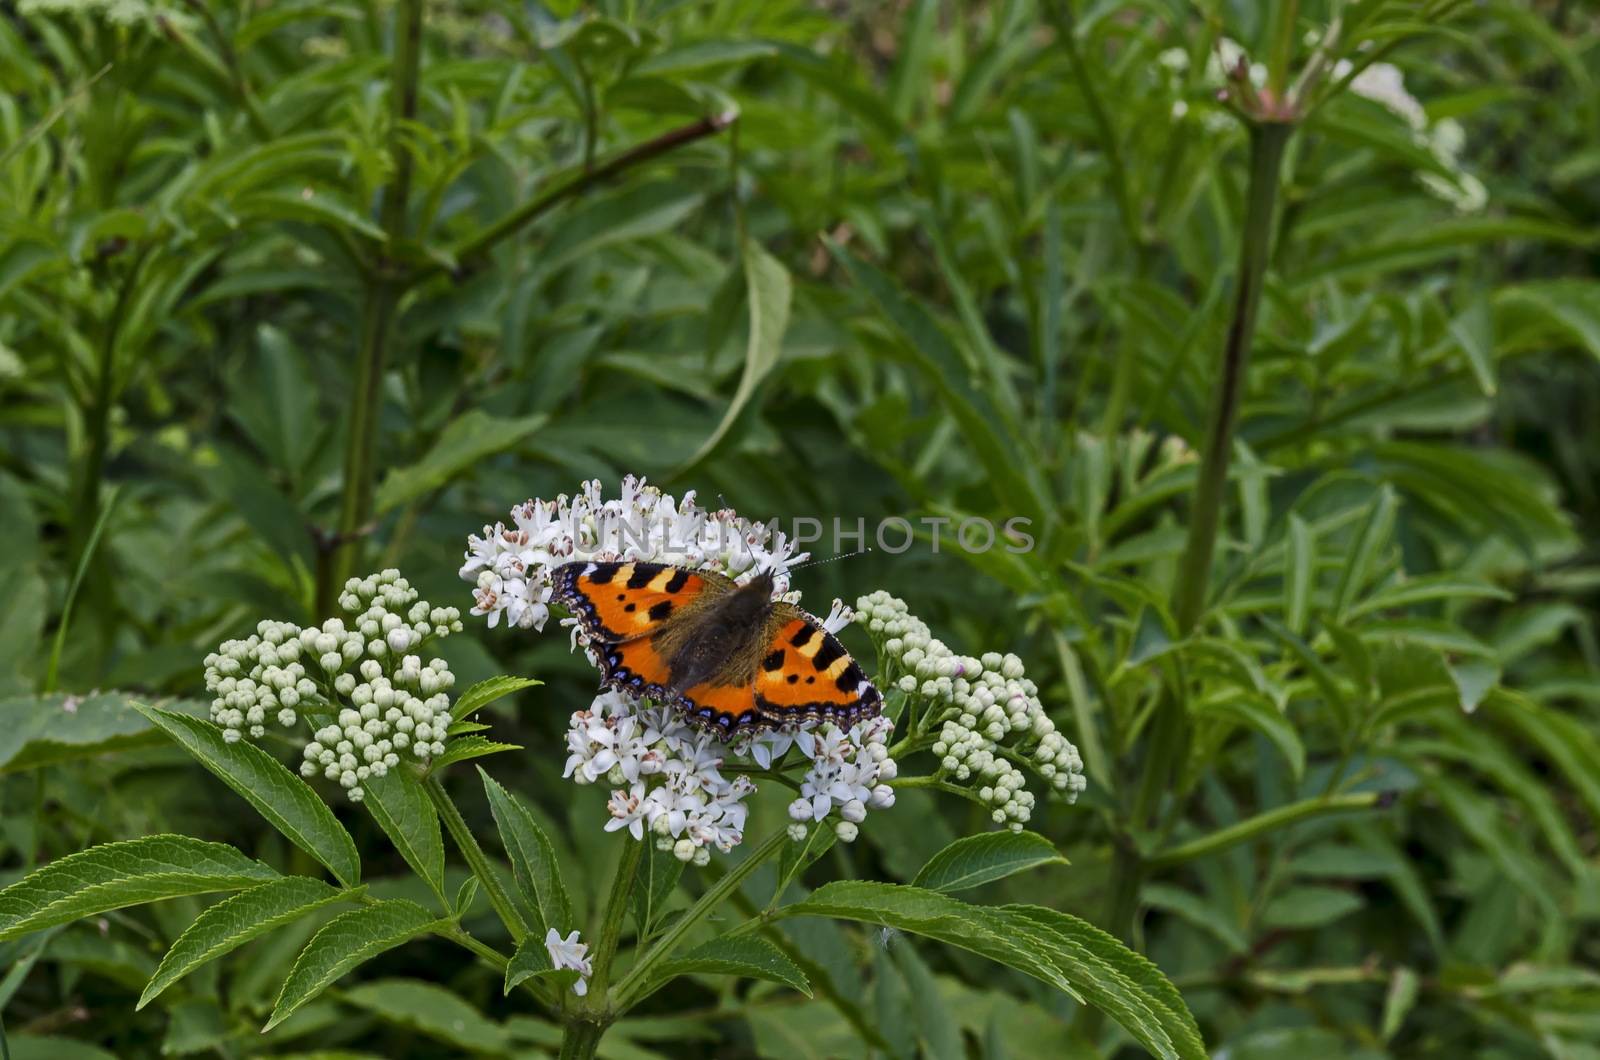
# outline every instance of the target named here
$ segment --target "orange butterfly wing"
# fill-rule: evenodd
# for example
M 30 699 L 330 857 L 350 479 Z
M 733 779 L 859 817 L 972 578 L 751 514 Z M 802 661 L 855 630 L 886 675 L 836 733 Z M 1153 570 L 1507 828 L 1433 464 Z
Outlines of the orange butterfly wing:
M 762 721 L 757 709 L 753 687 L 749 685 L 724 685 L 701 683 L 685 691 L 678 701 L 690 721 L 715 729 L 725 739 L 733 733 Z
M 684 568 L 648 562 L 578 562 L 564 564 L 553 572 L 554 600 L 568 608 L 577 618 L 587 638 L 600 643 L 619 643 L 653 635 L 679 610 L 707 590 L 711 584 L 706 576 Z
M 777 604 L 772 638 L 752 681 L 738 685 L 703 682 L 680 692 L 672 688 L 669 662 L 656 647 L 655 636 L 702 595 L 728 593 L 734 584 L 723 576 L 659 563 L 578 561 L 558 567 L 553 576 L 554 600 L 571 610 L 598 656 L 602 670 L 602 685 L 678 706 L 691 722 L 717 730 L 724 739 L 748 727 L 768 728 L 808 719 L 830 719 L 844 727 L 881 712 L 882 698 L 842 645 L 812 617 L 793 605 Z
M 599 657 L 603 686 L 679 706 L 693 722 L 718 729 L 726 735 L 756 719 L 753 693 L 749 686 L 700 684 L 681 693 L 672 689 L 670 665 L 657 649 L 654 635 L 702 593 L 726 591 L 727 583 L 719 578 L 675 566 L 639 561 L 631 562 L 576 562 L 563 565 L 553 573 L 554 599 L 568 608 L 576 617 Z
M 755 708 L 765 723 L 772 726 L 806 719 L 828 719 L 844 727 L 882 712 L 882 697 L 836 637 L 824 630 L 818 620 L 791 606 L 780 613 L 788 619 L 778 626 L 759 667 L 753 685 Z

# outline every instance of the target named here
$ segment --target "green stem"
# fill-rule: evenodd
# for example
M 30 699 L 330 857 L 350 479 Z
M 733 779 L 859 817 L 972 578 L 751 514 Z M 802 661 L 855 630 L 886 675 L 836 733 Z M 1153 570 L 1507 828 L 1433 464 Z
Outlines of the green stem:
M 591 977 L 589 996 L 597 1007 L 603 1006 L 613 961 L 620 942 L 623 925 L 627 917 L 627 904 L 643 853 L 645 843 L 653 840 L 651 835 L 637 841 L 627 836 L 613 879 L 612 886 L 602 916 L 597 943 L 592 958 L 593 973 Z
M 93 391 L 87 417 L 88 450 L 81 466 L 71 534 L 75 541 L 74 555 L 82 562 L 96 514 L 100 511 L 100 496 L 106 458 L 109 448 L 110 421 L 116 393 L 116 371 L 121 330 L 145 264 L 153 249 L 153 245 L 145 245 L 134 258 L 116 296 L 100 345 Z
M 593 970 L 585 1003 L 574 1011 L 566 1024 L 560 1056 L 586 1059 L 593 1056 L 601 1038 L 619 1010 L 608 1009 L 607 987 L 627 914 L 627 904 L 644 851 L 644 844 L 654 837 L 648 836 L 640 841 L 625 838 L 608 897 L 601 915 L 598 938 L 591 960 Z
M 1191 861 L 1210 856 L 1296 822 L 1319 815 L 1371 808 L 1380 804 L 1383 796 L 1375 791 L 1335 796 L 1313 798 L 1279 807 L 1184 844 L 1171 848 L 1148 861 L 1149 870 L 1164 870 Z
M 487 964 L 503 974 L 509 960 L 505 955 L 467 933 L 459 928 L 439 928 L 434 933 L 441 937 L 454 942 L 478 956 Z
M 1232 445 L 1267 264 L 1271 253 L 1273 225 L 1283 154 L 1294 127 L 1283 122 L 1257 122 L 1250 127 L 1251 166 L 1233 312 L 1212 404 L 1186 546 L 1174 592 L 1173 611 L 1180 638 L 1196 629 L 1206 598 Z M 1133 808 L 1132 821 L 1136 828 L 1148 827 L 1163 796 L 1175 791 L 1189 750 L 1190 727 L 1180 674 L 1164 693 L 1154 721 L 1150 749 Z M 1110 906 L 1106 928 L 1114 934 L 1127 939 L 1136 912 L 1140 885 L 1149 868 L 1129 837 L 1124 839 L 1113 862 L 1109 884 Z
M 579 1019 L 567 1024 L 559 1054 L 560 1060 L 589 1060 L 594 1057 L 601 1038 L 606 1028 L 603 1024 L 591 1020 Z
M 384 194 L 381 219 L 387 238 L 385 250 L 366 278 L 355 386 L 349 419 L 339 520 L 334 538 L 324 546 L 333 552 L 327 563 L 318 563 L 317 614 L 330 612 L 337 589 L 351 575 L 372 513 L 376 469 L 375 458 L 383 376 L 394 339 L 396 309 L 409 283 L 383 257 L 394 255 L 407 235 L 407 212 L 415 161 L 406 142 L 407 126 L 416 119 L 424 0 L 402 0 L 396 13 L 396 38 L 390 97 L 389 151 L 394 175 Z
M 422 781 L 424 790 L 437 811 L 446 829 L 482 886 L 492 906 L 506 927 L 514 942 L 519 943 L 529 934 L 527 924 L 504 888 L 498 873 L 476 840 L 461 813 L 434 775 Z
M 1236 288 L 1235 303 L 1201 457 L 1201 467 L 1189 524 L 1189 533 L 1174 594 L 1173 612 L 1181 635 L 1194 630 L 1204 605 L 1231 455 L 1231 449 L 1260 303 L 1264 276 L 1271 252 L 1274 214 L 1279 187 L 1281 163 L 1293 125 L 1265 122 L 1251 126 L 1251 171 Z
M 636 962 L 627 975 L 612 991 L 611 1010 L 618 1013 L 624 1012 L 646 982 L 647 973 L 658 963 L 671 954 L 686 934 L 737 889 L 763 862 L 776 853 L 790 840 L 785 829 L 780 829 L 703 893 L 697 901 L 663 933 L 659 940 Z
M 670 131 L 619 154 L 600 165 L 580 167 L 578 172 L 541 195 L 529 201 L 455 246 L 449 253 L 454 260 L 463 261 L 479 256 L 504 239 L 512 235 L 556 205 L 596 184 L 635 166 L 685 145 L 714 134 L 730 126 L 737 118 L 736 112 L 725 112 Z

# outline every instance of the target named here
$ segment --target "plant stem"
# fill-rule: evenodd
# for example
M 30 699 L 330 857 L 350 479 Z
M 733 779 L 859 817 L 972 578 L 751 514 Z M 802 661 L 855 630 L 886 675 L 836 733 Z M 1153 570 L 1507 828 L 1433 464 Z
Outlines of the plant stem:
M 1169 849 L 1148 861 L 1148 868 L 1152 870 L 1166 869 L 1193 860 L 1213 855 L 1282 827 L 1318 815 L 1373 808 L 1381 803 L 1383 796 L 1375 791 L 1335 796 L 1313 798 L 1279 807 L 1194 840 Z
M 491 904 L 506 927 L 514 942 L 519 943 L 529 934 L 527 924 L 503 887 L 500 877 L 476 840 L 461 813 L 435 776 L 428 776 L 422 783 L 425 791 L 454 842 L 483 888 Z
M 1232 444 L 1266 268 L 1270 258 L 1274 218 L 1282 158 L 1294 126 L 1283 122 L 1257 122 L 1250 125 L 1251 165 L 1233 311 L 1213 400 L 1190 521 L 1188 539 L 1174 591 L 1173 611 L 1180 638 L 1192 633 L 1198 623 L 1207 593 Z M 1137 829 L 1148 826 L 1162 797 L 1176 790 L 1188 755 L 1190 736 L 1187 705 L 1183 697 L 1180 678 L 1165 692 L 1152 726 L 1151 747 L 1130 818 Z M 1129 938 L 1141 884 L 1149 868 L 1130 837 L 1124 837 L 1113 860 L 1109 888 L 1111 905 L 1105 927 L 1120 938 Z
M 349 420 L 339 521 L 336 535 L 327 546 L 333 555 L 318 567 L 317 614 L 330 612 L 337 589 L 352 573 L 372 512 L 376 468 L 374 458 L 381 408 L 382 380 L 394 338 L 396 309 L 408 283 L 387 260 L 407 237 L 407 214 L 414 164 L 406 139 L 406 126 L 416 119 L 424 0 L 402 0 L 396 12 L 395 48 L 390 95 L 389 152 L 394 175 L 384 192 L 381 220 L 388 240 L 366 278 L 355 386 Z
M 560 1057 L 592 1058 L 601 1038 L 619 1010 L 609 1008 L 607 988 L 627 913 L 627 904 L 644 851 L 644 845 L 651 837 L 637 841 L 625 838 L 608 897 L 601 915 L 598 939 L 592 957 L 593 970 L 585 1003 L 574 1011 L 566 1023 Z
M 614 175 L 685 145 L 714 134 L 730 126 L 737 118 L 737 112 L 727 111 L 670 131 L 627 150 L 597 166 L 579 168 L 578 172 L 543 194 L 520 206 L 451 249 L 450 256 L 459 262 L 479 256 L 559 203 Z
M 626 838 L 613 879 L 611 889 L 602 915 L 598 939 L 592 960 L 593 973 L 590 985 L 590 996 L 597 1005 L 603 1006 L 613 963 L 627 915 L 627 904 L 643 853 L 645 842 L 651 841 L 649 836 L 642 840 Z
M 627 975 L 612 991 L 612 1010 L 619 1013 L 624 1011 L 646 982 L 646 973 L 674 950 L 688 932 L 735 890 L 768 858 L 779 851 L 789 840 L 786 829 L 780 829 L 703 893 L 697 901 L 663 933 L 659 940 L 636 962 Z
M 1266 121 L 1251 126 L 1251 170 L 1234 305 L 1204 445 L 1186 547 L 1174 593 L 1173 612 L 1180 634 L 1192 632 L 1202 611 L 1210 575 L 1216 535 L 1231 456 L 1231 448 L 1261 297 L 1262 283 L 1271 252 L 1274 216 L 1283 155 L 1294 126 Z
M 74 555 L 80 562 L 87 549 L 91 528 L 100 509 L 100 495 L 106 457 L 109 449 L 110 420 L 116 393 L 116 371 L 121 330 L 147 260 L 153 251 L 153 245 L 146 244 L 135 256 L 118 291 L 100 343 L 93 393 L 87 416 L 88 450 L 81 466 L 71 534 L 75 541 Z
M 606 1028 L 603 1024 L 589 1020 L 579 1019 L 567 1024 L 559 1055 L 560 1060 L 588 1060 L 594 1056 L 600 1040 Z

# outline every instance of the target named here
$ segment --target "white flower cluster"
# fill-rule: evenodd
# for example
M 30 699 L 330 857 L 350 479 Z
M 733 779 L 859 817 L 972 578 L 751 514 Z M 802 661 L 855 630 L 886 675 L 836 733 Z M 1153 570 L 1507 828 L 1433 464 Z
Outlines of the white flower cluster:
M 747 812 L 744 800 L 756 787 L 746 776 L 724 777 L 720 771 L 725 750 L 714 734 L 693 728 L 668 707 L 646 707 L 610 690 L 598 695 L 588 710 L 573 713 L 567 740 L 569 752 L 563 775 L 582 785 L 603 780 L 616 786 L 609 801 L 607 832 L 625 828 L 638 840 L 650 829 L 660 849 L 671 849 L 678 859 L 703 866 L 709 859 L 709 846 L 726 852 L 742 841 Z
M 475 585 L 473 615 L 487 616 L 491 629 L 504 617 L 509 626 L 542 630 L 549 614 L 552 569 L 568 561 L 639 559 L 720 571 L 740 580 L 759 571 L 772 571 L 779 591 L 787 590 L 787 568 L 800 559 L 784 536 L 767 525 L 742 518 L 729 508 L 711 512 L 697 506 L 691 490 L 679 501 L 631 474 L 623 480 L 620 498 L 604 500 L 599 480 L 586 481 L 576 496 L 559 495 L 555 500 L 531 499 L 511 509 L 511 526 L 501 522 L 484 528 L 482 536 L 471 536 L 460 576 Z
M 1035 801 L 1016 762 L 1025 763 L 1071 803 L 1087 785 L 1078 751 L 1056 728 L 1038 700 L 1036 685 L 1025 676 L 1023 664 L 1015 655 L 990 652 L 979 658 L 958 655 L 932 636 L 926 624 L 912 615 L 904 602 L 880 590 L 857 601 L 858 620 L 866 625 L 900 673 L 896 686 L 923 707 L 916 732 L 937 735 L 930 749 L 941 760 L 937 776 L 952 782 L 969 784 L 983 802 L 992 807 L 992 819 L 1019 832 L 1031 816 Z
M 753 783 L 743 772 L 722 773 L 730 759 L 745 770 L 768 770 L 796 745 L 812 762 L 802 784 L 805 795 L 790 812 L 797 820 L 822 820 L 837 808 L 839 835 L 852 840 L 868 806 L 891 806 L 895 797 L 886 782 L 896 775 L 884 742 L 892 726 L 887 720 L 866 720 L 845 733 L 830 723 L 802 722 L 777 730 L 745 734 L 729 744 L 687 722 L 674 707 L 638 701 L 608 690 L 571 717 L 564 775 L 583 785 L 604 781 L 613 787 L 606 831 L 625 830 L 642 841 L 648 829 L 658 847 L 686 862 L 706 865 L 713 847 L 726 853 L 742 841 Z M 697 506 L 691 491 L 678 501 L 635 476 L 627 476 L 617 499 L 604 500 L 599 481 L 585 482 L 578 496 L 528 501 L 512 510 L 512 527 L 499 523 L 470 538 L 462 577 L 476 584 L 474 613 L 495 626 L 503 614 L 509 625 L 542 629 L 549 616 L 552 568 L 573 560 L 645 560 L 724 572 L 738 581 L 763 571 L 773 574 L 776 593 L 789 599 L 787 570 L 806 555 L 795 553 L 783 534 L 726 508 L 712 513 Z M 849 622 L 852 613 L 837 601 L 823 625 L 831 633 Z
M 397 765 L 404 750 L 425 762 L 443 752 L 451 719 L 449 691 L 456 680 L 443 659 L 434 658 L 424 664 L 418 655 L 407 653 L 433 638 L 462 630 L 459 609 L 432 607 L 392 568 L 374 576 L 348 580 L 338 602 L 351 619 L 330 618 L 319 627 L 300 628 L 290 623 L 263 621 L 249 639 L 228 641 L 205 659 L 207 689 L 216 695 L 210 711 L 229 742 L 262 736 L 269 712 L 286 728 L 296 723 L 298 707 L 328 718 L 304 749 L 301 773 L 308 778 L 319 772 L 340 784 L 354 802 L 365 797 L 360 783 Z
M 1440 166 L 1450 173 L 1449 179 L 1435 172 L 1420 172 L 1417 179 L 1430 193 L 1454 206 L 1460 213 L 1479 212 L 1487 203 L 1487 190 L 1480 179 L 1461 168 L 1460 154 L 1465 144 L 1465 133 L 1460 123 L 1450 118 L 1431 123 L 1424 107 L 1405 87 L 1403 72 L 1392 63 L 1375 62 L 1364 68 L 1350 82 L 1350 91 L 1383 106 L 1409 125 L 1414 143 L 1431 153 Z M 1347 76 L 1352 67 L 1348 60 L 1341 60 L 1333 69 L 1336 79 Z
M 573 714 L 567 738 L 569 754 L 563 775 L 582 785 L 603 781 L 615 786 L 608 804 L 607 832 L 625 828 L 638 840 L 649 830 L 659 848 L 696 865 L 707 864 L 712 846 L 726 853 L 742 841 L 748 810 L 744 800 L 757 788 L 746 774 L 723 775 L 723 765 L 731 760 L 744 768 L 769 769 L 796 746 L 811 763 L 801 781 L 802 796 L 789 807 L 796 839 L 806 835 L 805 821 L 821 821 L 837 811 L 836 834 L 846 842 L 855 839 L 868 807 L 889 807 L 896 799 L 888 782 L 898 774 L 885 744 L 893 723 L 882 717 L 866 720 L 845 731 L 829 722 L 804 722 L 782 729 L 746 735 L 728 746 L 711 733 L 691 726 L 669 707 L 643 705 L 611 690 L 598 695 L 589 709 Z
M 19 15 L 26 17 L 52 14 L 79 15 L 102 19 L 115 26 L 142 27 L 155 31 L 164 31 L 167 26 L 188 30 L 195 26 L 195 18 L 181 8 L 142 0 L 21 0 L 17 7 Z
M 579 977 L 573 985 L 573 993 L 580 997 L 587 994 L 589 979 L 593 973 L 591 962 L 587 955 L 588 945 L 580 941 L 580 932 L 574 929 L 564 940 L 558 930 L 552 927 L 547 932 L 545 944 L 554 968 L 558 970 L 574 970 L 579 972 Z
M 839 840 L 852 843 L 869 808 L 886 808 L 895 804 L 895 792 L 889 784 L 898 774 L 897 762 L 889 756 L 887 740 L 893 728 L 893 721 L 881 716 L 861 722 L 846 731 L 830 723 L 813 730 L 802 730 L 792 735 L 779 733 L 780 739 L 793 741 L 812 762 L 802 781 L 801 795 L 789 805 L 790 837 L 800 841 L 807 833 L 806 822 L 820 822 L 836 809 L 841 820 L 833 827 Z

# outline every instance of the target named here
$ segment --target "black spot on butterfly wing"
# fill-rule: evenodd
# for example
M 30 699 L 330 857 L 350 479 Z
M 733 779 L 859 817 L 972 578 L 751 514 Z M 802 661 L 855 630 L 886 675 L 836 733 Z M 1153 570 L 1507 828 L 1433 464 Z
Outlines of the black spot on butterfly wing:
M 812 658 L 813 666 L 820 671 L 826 670 L 838 659 L 845 655 L 846 651 L 836 638 L 830 635 L 825 635 L 822 644 Z
M 627 588 L 637 590 L 648 586 L 651 581 L 665 569 L 665 565 L 657 563 L 635 562 L 633 571 L 626 583 Z

